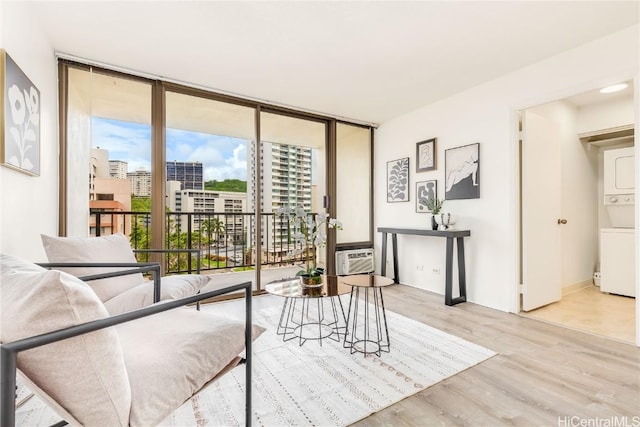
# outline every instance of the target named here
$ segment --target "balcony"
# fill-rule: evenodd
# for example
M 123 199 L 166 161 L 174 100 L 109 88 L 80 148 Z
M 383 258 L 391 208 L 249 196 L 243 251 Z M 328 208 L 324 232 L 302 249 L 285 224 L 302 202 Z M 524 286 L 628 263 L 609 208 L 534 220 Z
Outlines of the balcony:
M 164 237 L 165 247 L 169 249 L 199 249 L 201 256 L 201 270 L 203 274 L 210 274 L 251 269 L 255 267 L 256 251 L 254 246 L 255 238 L 255 219 L 253 213 L 243 212 L 238 213 L 192 212 L 166 212 Z M 150 249 L 149 243 L 153 224 L 150 212 L 135 212 L 90 210 L 89 224 L 100 224 L 102 227 L 91 227 L 91 235 L 96 236 L 110 234 L 124 229 L 133 249 Z M 288 243 L 286 222 L 273 213 L 263 213 L 261 217 L 262 229 L 261 262 L 262 267 L 278 267 L 304 262 L 306 258 L 303 253 L 294 257 L 289 256 L 298 246 Z M 193 261 L 185 254 L 167 256 L 163 261 L 165 271 L 172 274 L 190 272 Z M 138 254 L 139 261 L 144 262 L 148 261 L 149 254 Z

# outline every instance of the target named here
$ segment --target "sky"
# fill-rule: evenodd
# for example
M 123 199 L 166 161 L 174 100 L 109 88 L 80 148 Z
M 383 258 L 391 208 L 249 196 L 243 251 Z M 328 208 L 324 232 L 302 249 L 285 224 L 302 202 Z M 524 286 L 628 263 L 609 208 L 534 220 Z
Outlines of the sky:
M 232 137 L 200 133 L 175 129 L 167 129 L 166 136 L 166 161 L 199 161 L 203 163 L 204 177 L 205 181 L 231 179 L 247 180 L 247 140 Z M 109 160 L 120 160 L 128 162 L 128 171 L 132 172 L 142 168 L 150 171 L 151 153 L 151 129 L 150 125 L 93 117 L 92 122 L 92 147 L 105 149 L 109 151 Z

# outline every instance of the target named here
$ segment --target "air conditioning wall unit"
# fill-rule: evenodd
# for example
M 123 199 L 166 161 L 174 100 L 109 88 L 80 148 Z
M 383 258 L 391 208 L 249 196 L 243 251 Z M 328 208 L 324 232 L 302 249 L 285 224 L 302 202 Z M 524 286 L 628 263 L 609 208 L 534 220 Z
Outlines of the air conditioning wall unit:
M 345 275 L 362 274 L 374 272 L 374 249 L 368 248 L 366 249 L 348 250 L 336 252 L 336 275 Z

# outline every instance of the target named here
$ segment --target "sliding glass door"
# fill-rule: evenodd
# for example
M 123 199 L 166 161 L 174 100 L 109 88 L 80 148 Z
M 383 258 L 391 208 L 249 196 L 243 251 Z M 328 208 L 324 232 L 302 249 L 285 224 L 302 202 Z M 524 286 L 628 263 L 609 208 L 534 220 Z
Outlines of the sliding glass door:
M 292 238 L 287 218 L 277 214 L 283 209 L 301 209 L 313 216 L 326 210 L 323 201 L 327 194 L 327 122 L 272 112 L 263 112 L 260 116 L 260 132 L 261 142 L 259 150 L 261 161 L 261 175 L 262 187 L 261 192 L 262 230 L 262 265 L 289 265 L 298 270 L 306 263 L 307 251 Z M 309 252 L 309 265 L 326 267 L 326 251 L 324 247 L 317 248 L 313 246 Z
M 244 106 L 167 89 L 165 97 L 166 103 L 166 132 L 164 150 L 166 154 L 165 185 L 166 204 L 165 245 L 171 247 L 197 248 L 201 250 L 203 271 L 240 271 L 254 267 L 253 201 L 251 192 L 247 188 L 253 166 L 251 162 L 256 130 L 255 121 L 255 109 Z

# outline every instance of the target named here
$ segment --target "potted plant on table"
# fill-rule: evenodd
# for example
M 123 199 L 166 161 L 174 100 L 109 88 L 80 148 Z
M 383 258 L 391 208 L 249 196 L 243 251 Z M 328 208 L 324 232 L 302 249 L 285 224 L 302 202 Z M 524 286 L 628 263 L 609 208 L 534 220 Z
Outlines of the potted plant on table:
M 326 228 L 342 229 L 342 224 L 334 218 L 330 218 L 326 213 L 319 213 L 315 216 L 307 212 L 300 206 L 293 208 L 284 206 L 278 209 L 278 215 L 288 220 L 288 243 L 294 242 L 298 244 L 294 250 L 290 252 L 290 256 L 295 256 L 304 253 L 306 261 L 304 270 L 300 271 L 297 275 L 301 277 L 302 284 L 308 286 L 318 286 L 322 284 L 322 276 L 324 269 L 316 267 L 316 255 L 314 253 L 312 257 L 312 247 L 320 248 L 326 246 Z
M 436 221 L 436 216 L 440 214 L 442 208 L 445 200 L 443 199 L 432 198 L 422 197 L 420 200 L 420 204 L 426 207 L 432 214 L 431 219 L 431 224 L 432 230 L 438 230 L 438 225 Z

